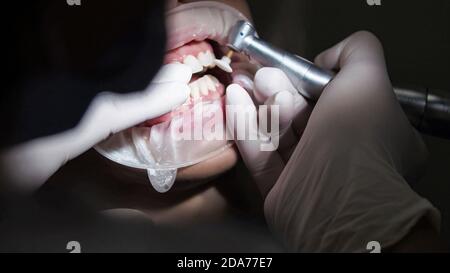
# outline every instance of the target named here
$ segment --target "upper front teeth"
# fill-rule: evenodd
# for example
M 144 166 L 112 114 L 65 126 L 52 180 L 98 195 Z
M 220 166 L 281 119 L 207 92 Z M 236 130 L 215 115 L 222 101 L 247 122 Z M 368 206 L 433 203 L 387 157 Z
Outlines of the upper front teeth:
M 200 52 L 198 56 L 197 57 L 201 65 L 205 67 L 211 68 L 215 66 L 214 62 L 215 58 L 214 54 L 213 53 L 209 51 L 204 51 L 206 52 Z
M 191 67 L 193 75 L 194 74 L 203 71 L 203 67 L 197 58 L 196 59 L 193 55 L 189 55 L 184 58 L 183 63 Z
M 204 71 L 208 68 L 214 68 L 217 64 L 219 68 L 220 68 L 226 72 L 231 73 L 232 71 L 229 65 L 229 63 L 232 61 L 228 59 L 224 60 L 225 57 L 220 60 L 216 59 L 213 52 L 209 51 L 205 51 L 199 53 L 197 57 L 190 55 L 184 56 L 183 63 L 191 67 L 193 74 L 198 73 Z

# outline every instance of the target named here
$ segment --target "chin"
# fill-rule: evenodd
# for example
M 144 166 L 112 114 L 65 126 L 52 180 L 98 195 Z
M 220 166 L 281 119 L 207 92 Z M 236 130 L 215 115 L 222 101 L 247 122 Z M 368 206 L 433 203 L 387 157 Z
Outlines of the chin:
M 221 174 L 229 170 L 237 164 L 238 158 L 238 154 L 235 145 L 227 147 L 222 153 L 207 160 L 198 163 L 194 165 L 179 169 L 178 171 L 177 182 L 183 182 L 200 181 L 207 182 L 212 179 Z

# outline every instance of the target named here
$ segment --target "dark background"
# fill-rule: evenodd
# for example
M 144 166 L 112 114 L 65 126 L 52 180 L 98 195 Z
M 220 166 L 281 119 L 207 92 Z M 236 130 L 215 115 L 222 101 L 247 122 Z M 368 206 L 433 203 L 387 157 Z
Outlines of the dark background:
M 312 59 L 320 52 L 332 46 L 354 32 L 360 30 L 369 30 L 378 36 L 384 45 L 386 57 L 391 78 L 394 83 L 409 83 L 434 88 L 450 90 L 450 70 L 449 66 L 450 56 L 450 1 L 444 0 L 381 0 L 382 6 L 369 6 L 365 0 L 332 1 L 328 0 L 249 0 L 259 34 L 276 44 L 307 58 Z
M 366 0 L 348 0 L 344 1 L 318 0 L 250 0 L 249 2 L 258 32 L 261 37 L 277 45 L 311 60 L 322 51 L 332 46 L 358 30 L 370 30 L 383 42 L 390 77 L 394 85 L 408 84 L 450 91 L 450 0 L 381 0 L 381 6 L 369 6 Z M 441 211 L 443 219 L 442 231 L 446 241 L 450 240 L 450 141 L 424 135 L 430 154 L 425 174 L 421 181 L 412 187 L 431 202 Z

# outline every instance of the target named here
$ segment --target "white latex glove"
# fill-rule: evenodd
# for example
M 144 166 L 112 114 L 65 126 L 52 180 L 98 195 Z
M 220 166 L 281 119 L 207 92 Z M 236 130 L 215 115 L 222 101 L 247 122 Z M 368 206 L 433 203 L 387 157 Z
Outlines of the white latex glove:
M 280 105 L 280 125 L 285 132 L 281 139 L 278 151 L 262 153 L 258 141 L 236 141 L 239 151 L 265 198 L 265 216 L 270 227 L 290 249 L 297 251 L 317 252 L 324 251 L 366 251 L 367 242 L 378 241 L 383 249 L 390 247 L 406 236 L 419 220 L 425 219 L 434 228 L 439 229 L 439 213 L 430 203 L 411 190 L 404 178 L 415 174 L 426 157 L 426 148 L 419 135 L 410 125 L 395 97 L 386 69 L 382 47 L 376 37 L 367 32 L 358 32 L 316 57 L 317 64 L 327 69 L 340 69 L 339 73 L 326 88 L 315 106 L 310 105 L 298 94 L 284 73 L 274 68 L 262 68 L 255 76 L 253 97 L 260 103 Z M 227 88 L 227 105 L 253 105 L 253 101 L 245 90 L 236 84 Z
M 102 92 L 94 98 L 80 122 L 75 128 L 58 134 L 33 140 L 19 145 L 8 150 L 2 154 L 2 164 L 6 175 L 12 187 L 24 190 L 34 190 L 40 186 L 65 163 L 81 154 L 109 136 L 149 119 L 157 117 L 169 112 L 186 101 L 190 92 L 188 83 L 192 75 L 191 67 L 181 64 L 169 64 L 162 67 L 146 90 L 127 94 L 120 94 L 108 92 Z

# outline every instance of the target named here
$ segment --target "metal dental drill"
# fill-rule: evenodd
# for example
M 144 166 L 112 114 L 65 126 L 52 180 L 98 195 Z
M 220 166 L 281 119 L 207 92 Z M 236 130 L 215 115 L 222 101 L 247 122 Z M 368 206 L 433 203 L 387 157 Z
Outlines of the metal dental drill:
M 259 38 L 254 27 L 248 21 L 239 21 L 230 31 L 228 38 L 228 47 L 237 52 L 242 52 L 252 59 L 264 66 L 279 68 L 286 74 L 299 93 L 310 100 L 317 101 L 325 87 L 335 76 L 334 72 L 320 68 L 311 62 L 294 54 L 290 53 L 278 48 Z M 404 88 L 394 87 L 394 91 L 403 109 L 413 125 L 421 132 L 450 139 L 450 92 L 437 91 L 426 88 Z
M 284 71 L 296 89 L 305 97 L 312 100 L 317 100 L 321 94 L 326 85 L 331 81 L 334 76 L 333 72 L 322 69 L 305 59 L 277 48 L 259 38 L 253 26 L 248 21 L 239 21 L 231 30 L 228 37 L 228 46 L 235 51 L 244 53 L 256 61 L 265 66 L 275 67 Z

